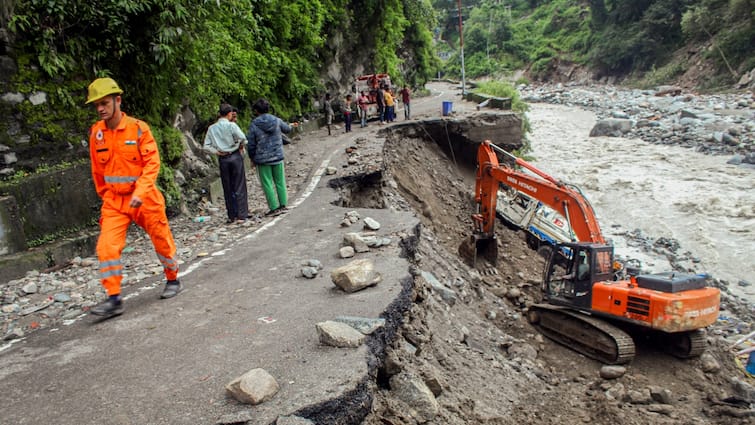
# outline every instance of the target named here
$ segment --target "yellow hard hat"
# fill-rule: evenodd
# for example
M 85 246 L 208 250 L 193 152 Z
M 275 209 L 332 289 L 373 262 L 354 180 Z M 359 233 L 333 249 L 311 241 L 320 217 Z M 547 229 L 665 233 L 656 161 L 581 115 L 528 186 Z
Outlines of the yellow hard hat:
M 109 95 L 118 94 L 122 94 L 123 90 L 118 85 L 112 78 L 98 78 L 91 83 L 88 87 L 88 95 L 86 104 L 92 103 Z

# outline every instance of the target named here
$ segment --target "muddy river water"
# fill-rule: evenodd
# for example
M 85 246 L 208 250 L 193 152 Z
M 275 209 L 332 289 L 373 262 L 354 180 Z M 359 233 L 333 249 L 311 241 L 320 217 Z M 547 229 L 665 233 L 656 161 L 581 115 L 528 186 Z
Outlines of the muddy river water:
M 613 241 L 618 255 L 639 259 L 645 272 L 659 272 L 672 270 L 670 264 L 664 255 L 643 248 L 628 234 L 638 230 L 649 239 L 669 238 L 679 242 L 678 256 L 689 251 L 689 260 L 681 264 L 700 273 L 704 272 L 728 282 L 732 292 L 755 303 L 755 169 L 726 164 L 729 157 L 704 155 L 683 147 L 651 144 L 638 139 L 588 136 L 597 119 L 592 112 L 565 106 L 535 103 L 530 105 L 532 163 L 549 174 L 580 187 L 595 209 L 605 236 Z

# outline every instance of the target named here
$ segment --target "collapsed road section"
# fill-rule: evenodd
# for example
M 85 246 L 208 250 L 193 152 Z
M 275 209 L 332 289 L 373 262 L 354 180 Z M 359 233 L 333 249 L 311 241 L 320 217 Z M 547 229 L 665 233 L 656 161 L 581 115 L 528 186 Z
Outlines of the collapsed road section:
M 542 301 L 543 258 L 528 245 L 526 232 L 497 227 L 498 264 L 473 268 L 455 252 L 460 242 L 469 238 L 474 210 L 472 164 L 459 162 L 460 152 L 450 148 L 454 155 L 442 153 L 436 138 L 409 130 L 388 136 L 385 151 L 385 186 L 401 194 L 401 199 L 418 214 L 421 224 L 410 270 L 414 279 L 412 305 L 397 333 L 398 339 L 387 346 L 385 362 L 379 368 L 372 410 L 363 423 L 367 425 L 431 423 L 458 424 L 480 423 L 499 424 L 532 423 L 612 423 L 630 425 L 649 423 L 749 423 L 753 414 L 746 401 L 737 405 L 738 400 L 752 400 L 746 382 L 735 377 L 741 374 L 717 336 L 726 325 L 718 322 L 710 326 L 701 358 L 678 359 L 664 352 L 664 340 L 638 338 L 636 354 L 630 365 L 606 366 L 545 339 L 526 321 L 529 307 Z M 722 390 L 728 397 L 710 395 Z

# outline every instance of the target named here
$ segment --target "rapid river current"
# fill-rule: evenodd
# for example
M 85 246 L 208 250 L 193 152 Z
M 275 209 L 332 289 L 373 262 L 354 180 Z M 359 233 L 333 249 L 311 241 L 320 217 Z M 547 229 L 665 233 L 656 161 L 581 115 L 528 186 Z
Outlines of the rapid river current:
M 671 271 L 671 265 L 665 256 L 645 248 L 631 236 L 637 229 L 648 239 L 668 238 L 678 242 L 677 256 L 689 252 L 690 260 L 681 263 L 685 266 L 728 282 L 733 293 L 755 303 L 755 169 L 726 164 L 728 156 L 703 155 L 688 148 L 647 143 L 639 139 L 588 136 L 596 121 L 595 113 L 572 107 L 537 103 L 530 105 L 528 116 L 532 125 L 530 136 L 533 158 L 530 162 L 552 176 L 580 187 L 594 208 L 605 237 L 613 241 L 617 255 L 641 260 L 643 272 Z

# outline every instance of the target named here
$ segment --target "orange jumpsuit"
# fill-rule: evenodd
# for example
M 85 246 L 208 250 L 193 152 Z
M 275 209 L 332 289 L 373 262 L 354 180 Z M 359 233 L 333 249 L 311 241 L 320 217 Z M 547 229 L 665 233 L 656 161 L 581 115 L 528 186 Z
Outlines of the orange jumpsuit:
M 123 271 L 122 251 L 125 245 L 128 228 L 133 221 L 147 232 L 151 239 L 158 257 L 163 265 L 165 275 L 168 280 L 177 280 L 178 270 L 175 244 L 166 215 L 164 197 L 157 187 L 156 182 L 161 163 L 157 144 L 147 124 L 124 114 L 117 128 L 113 130 L 108 129 L 105 121 L 100 120 L 91 127 L 89 136 L 91 167 L 96 191 L 102 200 L 101 215 L 101 231 L 97 245 L 101 282 L 109 296 L 120 294 Z M 144 202 L 137 209 L 128 205 L 135 194 Z

